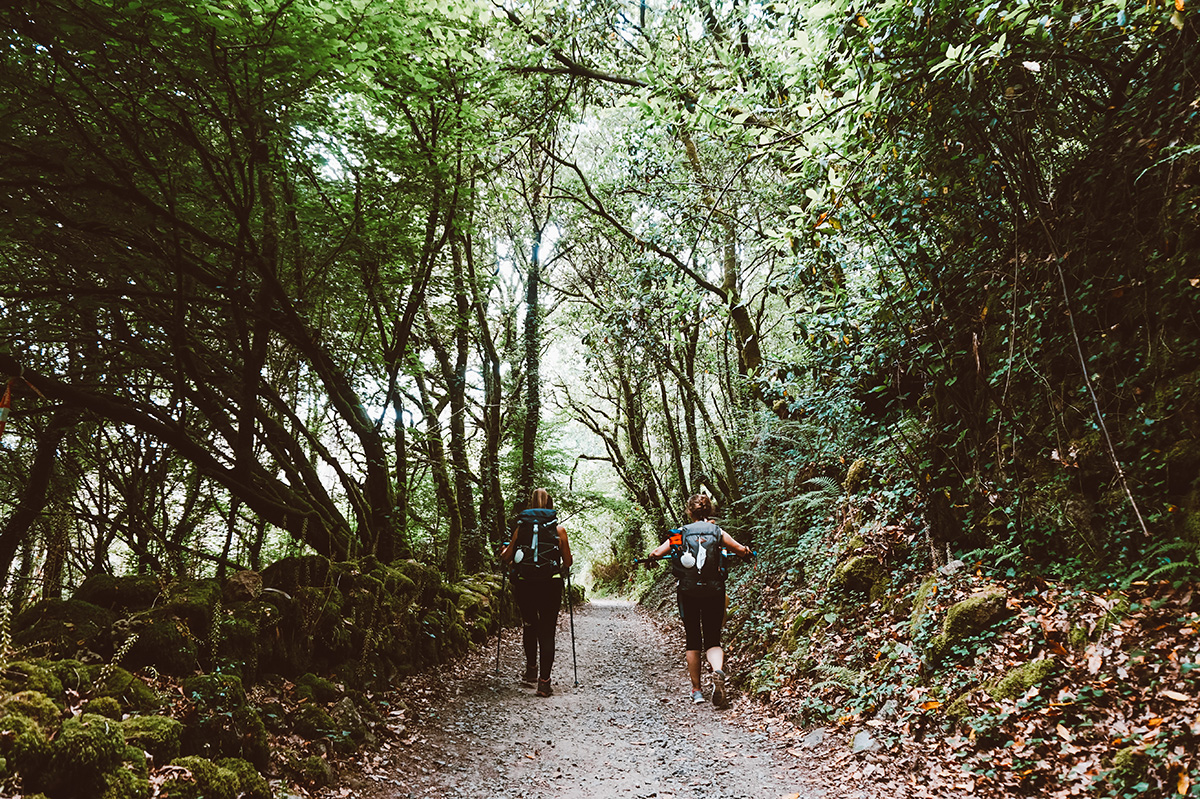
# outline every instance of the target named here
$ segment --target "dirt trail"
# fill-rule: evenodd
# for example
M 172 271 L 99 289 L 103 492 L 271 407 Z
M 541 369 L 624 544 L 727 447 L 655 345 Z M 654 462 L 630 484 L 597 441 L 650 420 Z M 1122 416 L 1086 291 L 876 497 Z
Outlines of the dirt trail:
M 447 797 L 502 799 L 543 799 L 547 797 L 693 799 L 700 797 L 810 799 L 853 799 L 872 795 L 844 783 L 831 791 L 829 774 L 816 775 L 813 760 L 819 756 L 789 724 L 769 720 L 735 692 L 728 710 L 690 703 L 680 647 L 681 631 L 662 631 L 638 608 L 627 602 L 597 601 L 576 609 L 574 618 L 579 685 L 575 687 L 567 612 L 560 617 L 553 696 L 541 699 L 517 680 L 523 663 L 518 630 L 506 630 L 502 639 L 500 674 L 496 676 L 494 646 L 456 665 L 454 674 L 443 673 L 417 724 L 410 724 L 400 742 L 387 746 L 366 764 L 354 794 L 379 799 L 441 799 Z

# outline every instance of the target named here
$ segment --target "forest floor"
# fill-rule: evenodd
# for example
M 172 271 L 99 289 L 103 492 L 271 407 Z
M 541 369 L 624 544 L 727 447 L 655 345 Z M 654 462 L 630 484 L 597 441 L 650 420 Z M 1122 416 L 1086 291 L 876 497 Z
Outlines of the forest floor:
M 682 633 L 630 602 L 598 600 L 576 608 L 574 618 L 578 686 L 572 665 L 570 620 L 565 610 L 560 617 L 553 696 L 541 699 L 518 680 L 522 659 L 519 628 L 503 631 L 498 676 L 495 641 L 436 673 L 411 678 L 388 699 L 398 710 L 377 746 L 340 765 L 338 782 L 318 795 L 370 799 L 441 799 L 445 797 L 504 799 L 544 799 L 548 797 L 689 799 L 718 796 L 734 799 L 866 799 L 875 797 L 960 796 L 951 778 L 911 757 L 866 749 L 856 752 L 844 732 L 799 729 L 733 690 L 728 709 L 691 703 L 681 648 Z M 711 682 L 705 674 L 705 695 L 711 697 Z

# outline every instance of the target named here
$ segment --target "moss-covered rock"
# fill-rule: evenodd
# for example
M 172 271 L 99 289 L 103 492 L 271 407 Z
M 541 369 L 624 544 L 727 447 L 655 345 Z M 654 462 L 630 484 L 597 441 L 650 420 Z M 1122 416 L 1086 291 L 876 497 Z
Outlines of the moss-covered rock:
M 16 661 L 6 665 L 0 673 L 0 690 L 11 693 L 18 693 L 24 691 L 32 691 L 40 693 L 60 703 L 64 695 L 63 683 L 45 661 Z
M 16 646 L 49 658 L 75 657 L 79 652 L 90 652 L 106 658 L 112 654 L 110 630 L 119 615 L 112 611 L 80 600 L 45 599 L 38 602 L 18 615 L 13 622 L 13 642 Z
M 266 698 L 259 703 L 258 709 L 265 726 L 270 732 L 278 734 L 286 731 L 288 727 L 287 722 L 289 711 L 280 700 L 272 698 Z
M 0 718 L 0 757 L 5 761 L 7 773 L 19 773 L 25 776 L 42 774 L 49 756 L 50 748 L 46 730 L 34 720 L 16 713 L 9 712 Z M 31 781 L 27 780 L 28 787 L 37 787 L 36 780 Z
M 195 673 L 200 667 L 200 658 L 203 641 L 186 620 L 170 608 L 160 607 L 132 616 L 129 621 L 131 630 L 138 635 L 122 661 L 125 666 L 134 670 L 151 667 L 164 674 L 175 676 L 185 676 Z
M 297 589 L 303 586 L 324 586 L 330 583 L 328 579 L 332 562 L 321 555 L 286 557 L 267 566 L 262 572 L 263 587 L 280 590 L 294 596 Z
M 302 784 L 316 788 L 324 787 L 334 784 L 335 776 L 332 768 L 326 759 L 314 755 L 302 759 L 295 766 L 297 780 Z
M 186 622 L 190 633 L 201 639 L 206 639 L 210 633 L 214 614 L 222 595 L 221 583 L 214 579 L 200 579 L 198 580 L 179 580 L 169 585 L 166 591 L 165 610 Z
M 144 751 L 151 757 L 154 763 L 159 765 L 166 764 L 180 755 L 183 724 L 176 719 L 164 716 L 152 715 L 130 717 L 121 722 L 121 731 L 127 743 Z
M 151 713 L 161 708 L 164 703 L 163 698 L 143 680 L 123 668 L 109 664 L 85 664 L 76 660 L 69 659 L 46 662 L 41 666 L 53 675 L 58 682 L 60 694 L 63 688 L 91 700 L 110 696 L 119 703 L 122 712 Z
M 944 713 L 953 722 L 961 724 L 970 716 L 970 707 L 967 698 L 968 694 L 964 693 L 953 700 L 945 706 Z
M 1149 758 L 1141 748 L 1136 746 L 1128 746 L 1120 749 L 1114 754 L 1112 768 L 1110 772 L 1110 779 L 1120 785 L 1130 785 L 1142 781 L 1146 774 L 1149 764 Z
M 187 755 L 197 755 L 213 759 L 221 757 L 238 757 L 248 760 L 261 769 L 265 769 L 269 761 L 269 749 L 266 729 L 257 711 L 246 702 L 246 696 L 241 680 L 234 675 L 206 674 L 187 679 L 184 683 L 184 693 L 192 702 L 192 711 L 187 715 L 181 739 L 181 751 Z
M 122 766 L 106 774 L 103 779 L 101 792 L 96 799 L 148 799 L 151 795 L 151 787 L 147 776 L 140 772 L 134 763 L 126 761 Z
M 928 654 L 932 661 L 940 660 L 952 654 L 956 645 L 965 639 L 982 632 L 998 619 L 1005 611 L 1007 595 L 1003 588 L 994 587 L 975 594 L 951 606 L 947 611 L 941 633 L 930 642 Z
M 925 622 L 930 616 L 930 607 L 937 588 L 937 579 L 935 575 L 929 575 L 923 579 L 914 596 L 910 620 L 910 630 L 914 637 L 919 635 L 919 631 Z
M 337 726 L 329 712 L 317 704 L 304 704 L 295 710 L 292 716 L 292 728 L 296 734 L 308 739 L 314 739 L 334 736 L 337 730 Z
M 90 666 L 72 658 L 45 662 L 44 667 L 53 674 L 65 691 L 72 691 L 81 696 L 91 695 L 91 689 Z
M 223 601 L 227 604 L 256 600 L 261 594 L 264 587 L 264 581 L 261 573 L 249 570 L 240 570 L 228 576 L 223 583 L 222 590 Z
M 810 613 L 800 610 L 795 613 L 780 639 L 780 645 L 784 652 L 795 653 L 802 648 L 807 650 L 807 643 L 801 644 L 820 616 L 814 612 Z
M 1044 681 L 1055 671 L 1056 665 L 1054 660 L 1042 658 L 1027 662 L 1011 670 L 1000 679 L 989 691 L 991 698 L 997 702 L 1009 699 L 1016 699 L 1023 695 L 1032 687 Z
M 160 787 L 158 796 L 164 799 L 237 799 L 240 783 L 239 776 L 231 770 L 224 768 L 205 758 L 196 756 L 187 756 L 172 760 L 171 765 L 187 770 L 182 773 L 176 772 L 171 773 L 170 778 Z
M 123 714 L 122 708 L 120 702 L 115 698 L 111 696 L 101 696 L 89 700 L 84 707 L 85 712 L 119 721 Z
M 336 701 L 343 696 L 343 690 L 336 684 L 329 680 L 308 672 L 296 680 L 295 695 L 300 700 L 313 700 L 323 703 L 328 703 Z
M 213 669 L 236 674 L 247 683 L 256 682 L 262 670 L 264 644 L 278 640 L 283 613 L 274 603 L 256 599 L 237 603 L 227 607 L 216 619 L 213 646 Z
M 162 586 L 158 578 L 150 575 L 117 576 L 106 574 L 96 574 L 88 577 L 74 592 L 72 599 L 86 602 L 119 613 L 128 613 L 148 609 L 154 605 L 162 590 Z
M 45 731 L 55 730 L 61 722 L 63 711 L 57 704 L 44 694 L 38 691 L 22 691 L 9 696 L 0 703 L 0 715 L 9 714 L 14 714 L 26 717 L 34 721 Z
M 847 494 L 852 493 L 870 476 L 871 470 L 870 463 L 864 459 L 857 459 L 852 463 L 847 472 L 846 478 L 843 482 L 843 487 Z
M 238 799 L 272 799 L 271 789 L 266 779 L 246 760 L 238 758 L 226 758 L 216 761 L 217 766 L 233 773 L 237 778 L 238 784 L 237 793 Z
M 89 687 L 87 693 L 94 699 L 102 697 L 110 697 L 118 701 L 124 712 L 151 713 L 161 708 L 163 704 L 163 698 L 140 678 L 120 666 L 97 664 L 83 667 Z
M 433 594 L 441 584 L 442 580 L 441 574 L 433 567 L 410 559 L 396 561 L 390 564 L 391 568 L 408 580 L 413 586 L 413 599 L 424 604 L 430 604 L 433 599 Z
M 350 754 L 358 750 L 362 745 L 374 742 L 374 737 L 371 733 L 367 724 L 351 697 L 345 697 L 330 708 L 329 714 L 333 721 L 336 730 L 333 740 L 335 749 L 343 754 Z
M 239 677 L 218 673 L 196 675 L 183 681 L 183 690 L 186 697 L 196 704 L 219 709 L 233 709 L 245 705 L 247 699 L 243 683 Z
M 259 631 L 254 623 L 245 619 L 240 619 L 228 614 L 221 614 L 213 624 L 212 669 L 226 673 L 233 674 L 251 684 L 257 677 L 258 665 Z
M 110 719 L 86 713 L 79 717 L 68 719 L 64 722 L 58 736 L 52 742 L 46 768 L 37 780 L 34 787 L 41 788 L 56 799 L 91 799 L 104 793 L 108 786 L 108 775 L 121 767 L 126 750 L 126 745 L 118 724 Z
M 873 599 L 879 599 L 886 590 L 887 584 L 887 572 L 877 558 L 866 555 L 854 555 L 837 565 L 831 580 L 830 587 L 847 594 L 865 595 Z

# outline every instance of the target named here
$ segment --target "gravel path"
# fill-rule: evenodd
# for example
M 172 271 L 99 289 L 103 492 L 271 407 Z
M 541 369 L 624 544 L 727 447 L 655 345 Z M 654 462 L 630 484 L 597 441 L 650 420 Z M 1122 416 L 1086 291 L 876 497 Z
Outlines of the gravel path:
M 801 734 L 785 723 L 768 719 L 735 693 L 728 710 L 690 703 L 679 630 L 660 630 L 643 612 L 628 602 L 596 601 L 576 609 L 574 618 L 579 685 L 574 685 L 568 613 L 560 615 L 553 697 L 540 698 L 517 680 L 523 661 L 517 629 L 503 631 L 500 674 L 495 675 L 495 646 L 454 665 L 455 674 L 442 674 L 417 723 L 408 725 L 399 744 L 385 747 L 363 769 L 354 794 L 375 799 L 473 799 L 616 798 L 697 799 L 701 797 L 805 799 L 865 797 L 856 790 L 829 791 L 813 773 Z

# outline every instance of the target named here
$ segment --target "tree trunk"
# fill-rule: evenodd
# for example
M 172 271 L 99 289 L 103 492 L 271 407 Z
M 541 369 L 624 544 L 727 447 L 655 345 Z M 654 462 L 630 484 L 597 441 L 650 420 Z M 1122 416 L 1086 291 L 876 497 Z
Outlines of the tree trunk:
M 47 505 L 48 491 L 62 442 L 81 414 L 74 409 L 63 405 L 54 412 L 45 430 L 38 436 L 33 464 L 30 469 L 29 476 L 17 505 L 0 530 L 0 587 L 5 586 L 12 563 L 18 549 L 22 544 L 31 549 L 30 532 L 34 523 Z
M 399 393 L 393 395 L 394 429 L 394 447 L 396 452 L 394 477 L 395 489 L 395 504 L 394 509 L 397 519 L 386 535 L 379 537 L 375 555 L 385 562 L 412 557 L 411 545 L 407 536 L 409 508 L 408 481 L 408 471 L 409 467 L 407 425 L 404 419 L 405 409 Z
M 661 366 L 657 371 L 657 375 L 664 417 L 671 453 L 671 463 L 675 471 L 676 491 L 672 491 L 666 496 L 666 501 L 670 507 L 677 501 L 681 503 L 688 498 L 679 494 L 685 494 L 688 490 L 689 480 L 683 464 L 683 454 L 676 422 L 671 411 L 671 400 Z
M 425 380 L 418 367 L 414 374 L 422 402 L 425 419 L 427 452 L 435 488 L 435 495 L 448 521 L 447 543 L 443 567 L 443 573 L 447 581 L 453 582 L 462 575 L 462 525 L 460 509 L 454 492 L 446 457 L 441 426 L 436 409 L 431 401 Z
M 41 595 L 43 599 L 62 598 L 64 572 L 68 551 L 69 532 L 72 519 L 67 508 L 63 506 L 61 500 L 51 499 L 48 512 L 42 518 L 45 542 L 45 560 L 43 568 L 43 581 Z
M 539 286 L 541 279 L 540 248 L 544 226 L 536 227 L 529 268 L 526 278 L 525 304 L 526 308 L 524 339 L 525 395 L 524 419 L 518 488 L 521 499 L 527 498 L 535 487 L 534 482 L 537 477 L 537 440 L 540 417 L 540 329 Z
M 500 478 L 499 455 L 502 439 L 503 405 L 503 384 L 501 372 L 501 360 L 492 337 L 486 313 L 486 303 L 480 293 L 480 286 L 474 266 L 473 251 L 470 238 L 463 238 L 463 249 L 475 313 L 476 339 L 480 350 L 484 389 L 483 406 L 481 410 L 484 444 L 480 459 L 480 513 L 483 537 L 490 543 L 502 539 L 507 528 L 505 506 Z M 489 546 L 488 555 L 493 555 Z

